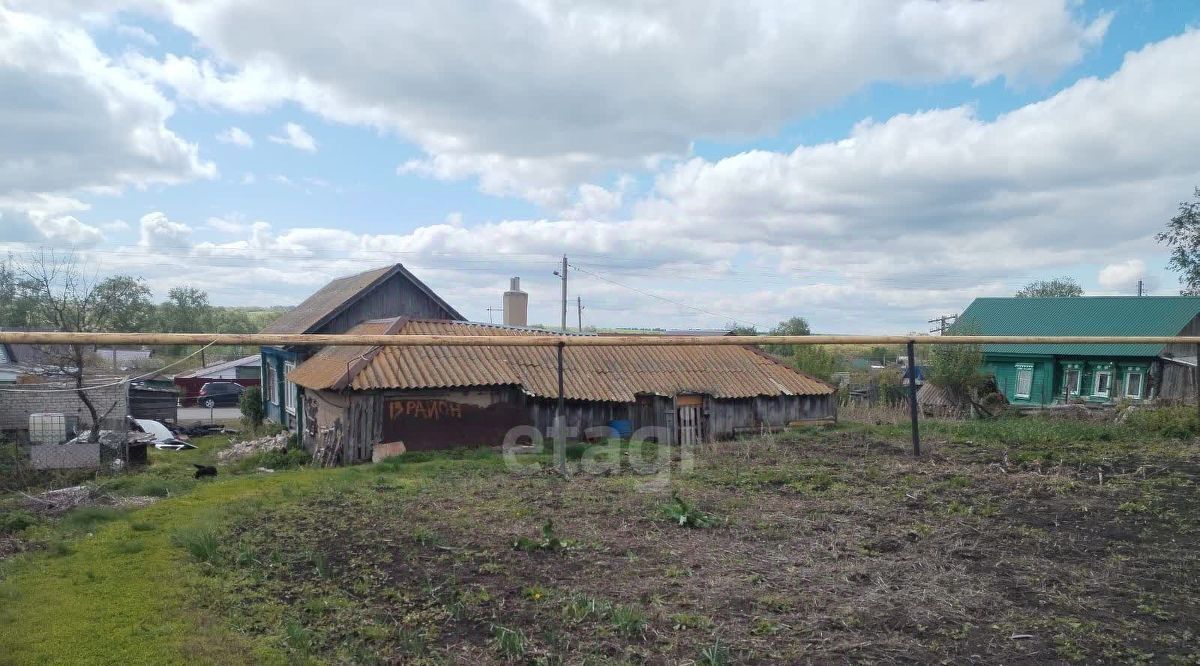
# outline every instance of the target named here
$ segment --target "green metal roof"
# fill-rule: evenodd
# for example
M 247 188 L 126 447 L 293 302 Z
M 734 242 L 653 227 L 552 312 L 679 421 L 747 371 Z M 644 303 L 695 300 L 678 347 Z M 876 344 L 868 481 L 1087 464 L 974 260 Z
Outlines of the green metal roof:
M 1135 336 L 1140 335 L 1177 336 L 1200 311 L 1200 297 L 1113 297 L 1096 297 L 1002 298 L 977 298 L 962 314 L 952 329 L 953 333 L 987 335 L 1020 335 Z M 1163 345 L 1114 344 L 997 344 L 983 346 L 987 354 L 1036 354 L 1098 356 L 1158 356 Z

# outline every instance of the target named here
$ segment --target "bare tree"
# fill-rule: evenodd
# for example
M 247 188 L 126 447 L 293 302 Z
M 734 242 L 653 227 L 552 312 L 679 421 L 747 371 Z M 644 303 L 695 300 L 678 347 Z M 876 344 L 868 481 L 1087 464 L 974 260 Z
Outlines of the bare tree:
M 108 289 L 101 283 L 87 277 L 73 254 L 44 251 L 16 265 L 20 289 L 30 308 L 30 318 L 35 325 L 63 332 L 96 332 L 105 330 L 113 311 L 110 303 L 103 302 Z M 102 414 L 85 387 L 87 348 L 81 345 L 61 345 L 40 348 L 48 361 L 62 375 L 73 383 L 76 395 L 88 411 L 91 422 L 89 441 L 98 441 L 102 421 L 116 406 L 116 402 Z

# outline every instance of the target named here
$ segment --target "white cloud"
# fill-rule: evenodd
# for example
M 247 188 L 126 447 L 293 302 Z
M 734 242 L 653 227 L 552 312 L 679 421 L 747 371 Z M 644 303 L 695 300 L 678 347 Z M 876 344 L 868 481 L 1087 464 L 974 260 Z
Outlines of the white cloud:
M 792 152 L 752 151 L 713 161 L 693 158 L 658 177 L 653 197 L 636 205 L 636 218 L 668 221 L 679 235 L 781 249 L 786 268 L 804 276 L 814 270 L 868 277 L 875 282 L 908 280 L 910 285 L 960 283 L 1000 275 L 1034 275 L 1050 267 L 1111 261 L 1154 249 L 1153 234 L 1170 215 L 1171 208 L 1200 178 L 1200 132 L 1189 119 L 1200 116 L 1200 80 L 1192 75 L 1193 63 L 1200 61 L 1200 32 L 1189 32 L 1128 55 L 1121 69 L 1107 80 L 1085 79 L 1049 98 L 984 122 L 968 106 L 899 115 L 882 122 L 865 121 L 842 141 L 796 147 Z
M 254 146 L 254 139 L 250 134 L 235 126 L 231 126 L 216 135 L 216 139 L 221 142 L 248 148 Z
M 620 210 L 623 204 L 624 194 L 630 183 L 628 179 L 622 178 L 615 189 L 608 189 L 589 183 L 582 184 L 577 189 L 577 198 L 574 204 L 563 211 L 564 218 L 573 219 L 608 219 Z
M 177 183 L 216 176 L 216 166 L 200 158 L 196 144 L 186 142 L 165 126 L 174 108 L 153 85 L 115 63 L 98 50 L 89 33 L 74 24 L 18 11 L 0 4 L 0 132 L 0 241 L 43 241 L 87 246 L 103 239 L 101 229 L 66 214 L 89 208 L 77 198 L 84 193 L 117 193 L 126 188 Z
M 56 245 L 64 245 L 74 247 L 85 247 L 99 244 L 104 240 L 104 236 L 100 229 L 83 223 L 73 216 L 65 216 L 49 217 L 33 216 L 33 223 L 36 228 L 43 236 L 45 240 Z
M 196 145 L 183 140 L 165 126 L 174 108 L 153 86 L 108 59 L 81 28 L 0 7 L 0 79 L 4 93 L 0 113 L 0 196 L 24 193 L 66 193 L 79 190 L 117 190 L 124 187 L 174 183 L 216 176 L 216 166 L 199 158 Z
M 115 220 L 100 225 L 100 228 L 105 231 L 117 233 L 118 232 L 123 232 L 131 230 L 129 223 L 121 219 L 115 219 Z
M 306 152 L 316 152 L 317 146 L 315 139 L 300 125 L 295 123 L 290 122 L 285 124 L 282 135 L 272 135 L 268 137 L 270 141 L 280 144 L 287 145 Z
M 245 172 L 242 177 L 240 181 L 242 185 L 250 185 L 255 183 L 257 179 L 255 174 L 252 172 Z
M 1152 291 L 1158 286 L 1157 278 L 1147 275 L 1145 262 L 1140 259 L 1131 259 L 1121 262 L 1113 263 L 1105 266 L 1100 270 L 1097 279 L 1098 283 L 1105 289 L 1121 294 L 1137 294 L 1139 280 L 1145 293 Z
M 169 220 L 163 212 L 152 212 L 143 216 L 140 220 L 140 235 L 139 246 L 145 249 L 177 249 L 186 248 L 190 243 L 192 229 L 185 224 Z
M 367 125 L 394 132 L 417 143 L 428 155 L 403 166 L 401 171 L 443 178 L 479 177 L 485 191 L 556 202 L 585 178 L 612 168 L 627 168 L 667 156 L 684 156 L 696 138 L 737 138 L 767 133 L 877 81 L 911 84 L 966 79 L 980 84 L 1001 77 L 1013 80 L 1046 80 L 1075 63 L 1104 36 L 1110 17 L 1083 20 L 1073 0 L 1015 0 L 1003 3 L 878 0 L 849 7 L 839 0 L 800 3 L 703 1 L 680 3 L 515 2 L 410 4 L 374 0 L 346 13 L 334 0 L 240 2 L 227 0 L 204 3 L 168 2 L 170 19 L 194 35 L 208 53 L 199 57 L 131 58 L 131 66 L 174 89 L 182 98 L 241 111 L 261 111 L 291 102 L 336 122 Z M 330 34 L 340 35 L 336 49 L 312 49 Z
M 205 226 L 220 233 L 235 235 L 240 235 L 249 228 L 249 224 L 245 220 L 244 216 L 235 213 L 222 217 L 209 217 L 206 221 Z

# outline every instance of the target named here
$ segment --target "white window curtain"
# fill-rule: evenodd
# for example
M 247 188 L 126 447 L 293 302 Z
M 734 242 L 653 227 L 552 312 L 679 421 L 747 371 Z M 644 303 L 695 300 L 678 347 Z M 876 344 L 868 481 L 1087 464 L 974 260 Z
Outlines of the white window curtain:
M 1029 398 L 1031 394 L 1034 369 L 1031 365 L 1016 365 L 1016 384 L 1015 397 L 1020 398 Z
M 1125 393 L 1126 397 L 1136 398 L 1140 398 L 1143 390 L 1143 384 L 1144 376 L 1142 372 L 1129 372 L 1126 377 L 1126 389 Z
M 291 414 L 296 414 L 296 385 L 289 381 L 285 381 L 285 394 L 284 398 L 286 411 Z M 285 378 L 291 371 L 295 369 L 295 362 L 285 362 L 284 367 L 284 374 Z

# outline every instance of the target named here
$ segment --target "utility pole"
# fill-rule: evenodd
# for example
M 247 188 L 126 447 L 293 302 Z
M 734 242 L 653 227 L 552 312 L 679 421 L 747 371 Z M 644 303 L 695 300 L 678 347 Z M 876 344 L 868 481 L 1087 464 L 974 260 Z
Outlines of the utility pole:
M 1143 280 L 1139 279 L 1137 285 L 1137 297 L 1143 297 Z
M 562 260 L 562 265 L 561 272 L 556 271 L 556 275 L 559 275 L 561 279 L 562 291 L 561 314 L 561 332 L 565 334 L 567 331 L 567 283 L 568 261 L 564 253 Z
M 928 320 L 928 323 L 935 325 L 930 329 L 930 333 L 937 333 L 941 335 L 945 334 L 947 329 L 957 320 L 958 314 L 952 314 L 950 315 L 942 315 L 934 319 Z
M 920 456 L 920 442 L 919 429 L 917 396 L 916 375 L 917 371 L 915 361 L 914 342 L 910 340 L 907 344 L 907 352 L 909 380 L 909 400 L 912 444 L 914 456 Z
M 567 474 L 565 455 L 566 437 L 565 397 L 564 388 L 564 343 L 560 341 L 557 346 L 558 397 L 556 406 L 555 417 L 554 455 L 557 470 L 564 478 Z M 564 253 L 562 260 L 561 272 L 554 272 L 561 277 L 562 285 L 561 318 L 561 331 L 564 335 L 567 330 L 567 282 L 568 260 Z
M 581 300 L 581 296 L 577 296 L 577 302 L 578 324 L 578 328 L 581 333 L 583 332 L 582 317 L 582 312 L 583 308 Z

